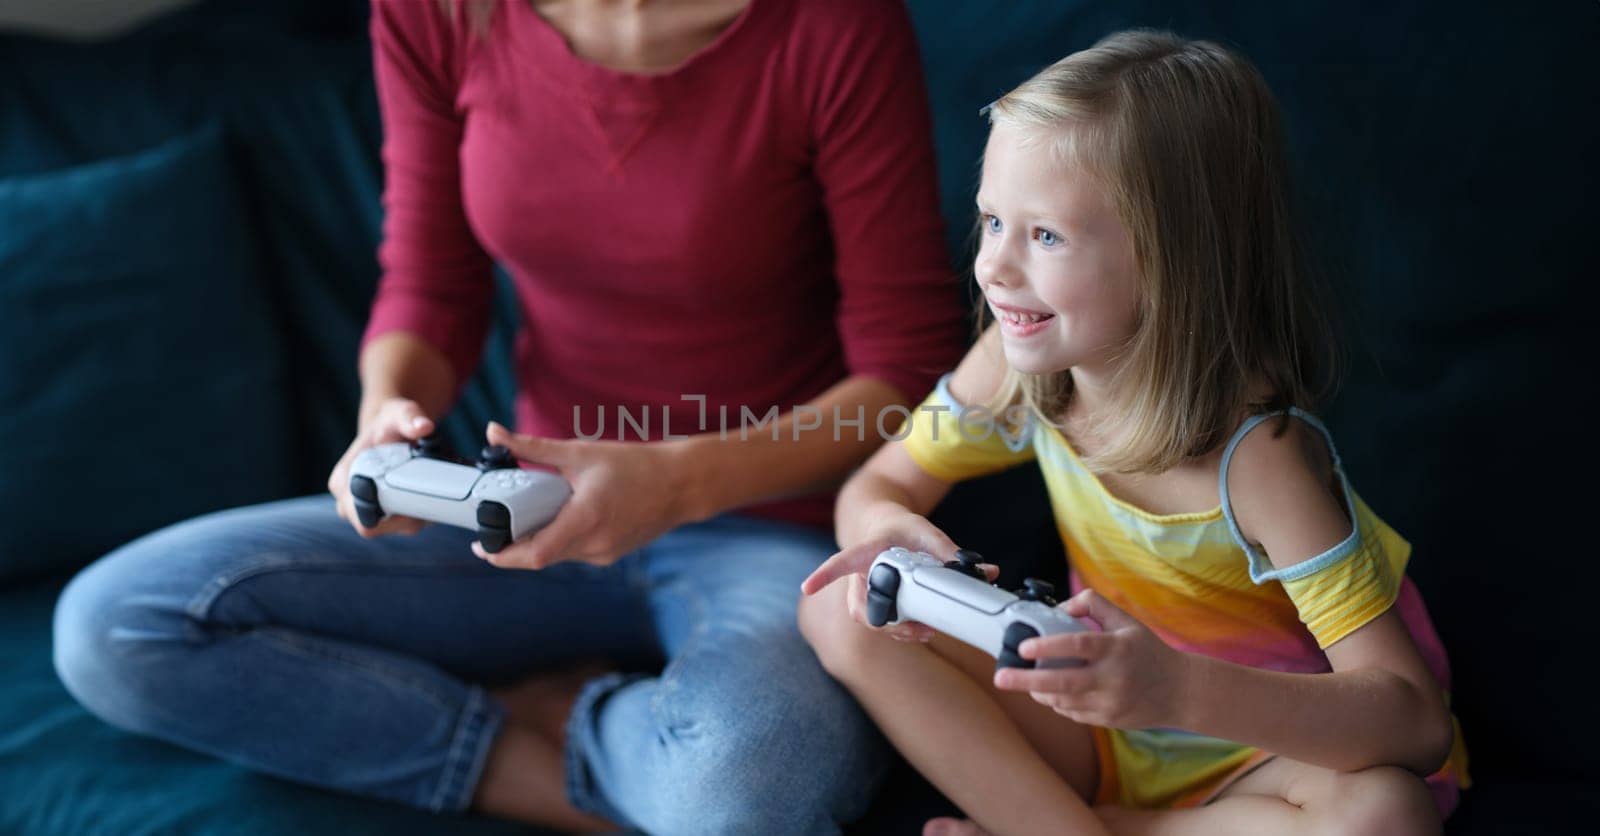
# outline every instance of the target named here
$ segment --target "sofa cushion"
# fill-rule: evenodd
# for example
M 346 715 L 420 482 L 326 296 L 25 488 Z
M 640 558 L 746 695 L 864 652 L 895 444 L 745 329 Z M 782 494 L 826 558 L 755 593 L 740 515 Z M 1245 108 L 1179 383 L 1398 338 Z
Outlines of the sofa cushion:
M 0 423 L 0 561 L 0 580 L 78 565 L 143 532 L 205 511 L 282 496 L 289 488 L 290 449 L 279 339 L 270 325 L 248 231 L 221 131 L 211 126 L 137 154 L 57 171 L 0 179 Z

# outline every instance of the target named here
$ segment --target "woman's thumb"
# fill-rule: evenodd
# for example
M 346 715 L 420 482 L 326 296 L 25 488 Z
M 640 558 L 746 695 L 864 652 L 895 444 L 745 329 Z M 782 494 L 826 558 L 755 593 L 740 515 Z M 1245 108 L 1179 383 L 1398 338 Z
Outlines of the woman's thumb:
M 427 435 L 433 431 L 433 423 L 419 408 L 414 405 L 402 416 L 402 429 L 409 436 L 415 438 Z
M 486 436 L 490 444 L 506 447 L 515 457 L 524 461 L 555 466 L 560 466 L 566 459 L 561 441 L 514 433 L 497 422 L 491 421 L 488 426 Z
M 386 406 L 385 411 L 389 417 L 381 423 L 388 425 L 389 429 L 381 430 L 385 433 L 396 432 L 403 438 L 413 440 L 419 439 L 433 432 L 435 428 L 432 421 L 416 402 L 409 400 L 396 400 Z

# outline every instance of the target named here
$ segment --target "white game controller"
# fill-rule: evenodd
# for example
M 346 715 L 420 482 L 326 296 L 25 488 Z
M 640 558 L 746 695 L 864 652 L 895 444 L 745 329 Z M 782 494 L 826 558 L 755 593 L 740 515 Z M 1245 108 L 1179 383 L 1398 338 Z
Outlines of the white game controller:
M 1035 661 L 1022 658 L 1016 650 L 1022 641 L 1039 636 L 1086 631 L 1087 627 L 1055 606 L 1052 584 L 1033 578 L 1024 579 L 1024 588 L 1012 594 L 989 583 L 979 563 L 983 560 L 975 551 L 959 550 L 956 561 L 943 562 L 926 553 L 893 547 L 877 555 L 868 574 L 868 621 L 874 626 L 911 621 L 919 622 L 995 656 L 997 667 L 1034 668 Z M 1049 668 L 1082 666 L 1082 659 L 1058 658 L 1043 660 L 1039 666 Z
M 448 455 L 434 436 L 414 443 L 402 442 L 378 445 L 360 452 L 351 469 L 350 489 L 361 525 L 372 528 L 386 515 L 402 515 L 477 531 L 484 550 L 493 553 L 548 524 L 572 492 L 562 477 L 546 472 L 520 469 L 506 447 L 485 447 L 474 466 Z

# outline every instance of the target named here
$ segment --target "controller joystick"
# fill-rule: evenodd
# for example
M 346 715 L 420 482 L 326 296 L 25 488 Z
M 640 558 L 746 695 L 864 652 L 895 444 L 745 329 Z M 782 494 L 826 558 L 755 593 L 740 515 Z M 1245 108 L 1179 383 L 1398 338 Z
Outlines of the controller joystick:
M 998 667 L 1035 668 L 1036 661 L 1022 658 L 1017 650 L 1023 641 L 1038 636 L 1085 631 L 1087 627 L 1053 605 L 1053 585 L 1038 579 L 1028 578 L 1018 593 L 1007 592 L 989 583 L 978 565 L 982 558 L 974 552 L 958 552 L 958 560 L 944 562 L 924 553 L 893 547 L 879 554 L 868 571 L 868 622 L 876 626 L 915 620 L 995 656 Z M 1056 658 L 1039 661 L 1041 667 L 1075 667 L 1083 664 L 1082 659 Z
M 1021 599 L 1028 601 L 1037 601 L 1052 607 L 1058 606 L 1058 602 L 1054 596 L 1055 589 L 1053 584 L 1044 580 L 1030 577 L 1023 580 L 1024 587 L 1014 593 Z
M 442 459 L 447 457 L 446 450 L 443 440 L 434 432 L 412 443 L 417 455 L 431 458 Z
M 988 578 L 981 565 L 983 561 L 982 555 L 976 551 L 961 549 L 955 553 L 956 560 L 943 563 L 945 567 L 981 581 L 988 582 Z
M 476 465 L 479 470 L 487 471 L 518 468 L 517 460 L 506 447 L 498 445 L 490 445 L 482 448 Z

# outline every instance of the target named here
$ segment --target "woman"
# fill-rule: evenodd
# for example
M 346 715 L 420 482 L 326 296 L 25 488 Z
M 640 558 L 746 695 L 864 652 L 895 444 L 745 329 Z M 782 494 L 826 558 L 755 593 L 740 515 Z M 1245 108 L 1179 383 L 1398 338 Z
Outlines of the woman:
M 374 2 L 371 26 L 385 136 L 383 275 L 362 349 L 358 435 L 328 481 L 332 494 L 225 512 L 159 531 L 108 555 L 70 584 L 57 609 L 57 666 L 70 691 L 107 721 L 295 780 L 439 810 L 472 809 L 570 830 L 633 827 L 653 832 L 829 832 L 864 809 L 886 750 L 868 721 L 816 662 L 795 627 L 796 588 L 833 549 L 825 492 L 878 445 L 882 410 L 915 402 L 960 354 L 962 313 L 943 258 L 925 101 L 912 30 L 896 2 L 756 0 L 659 5 L 586 0 L 467 3 Z M 487 327 L 493 261 L 506 266 L 521 299 L 516 433 L 492 425 L 486 440 L 563 474 L 575 493 L 549 527 L 485 560 L 470 532 L 396 517 L 362 529 L 347 491 L 349 462 L 368 445 L 427 436 L 476 365 Z M 740 419 L 783 415 L 744 433 Z

